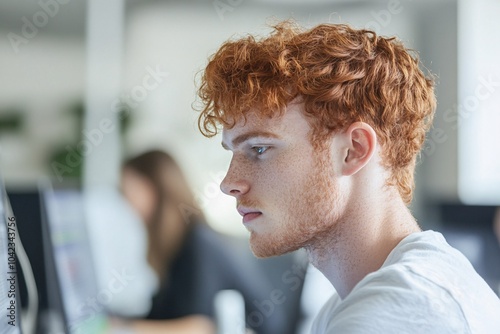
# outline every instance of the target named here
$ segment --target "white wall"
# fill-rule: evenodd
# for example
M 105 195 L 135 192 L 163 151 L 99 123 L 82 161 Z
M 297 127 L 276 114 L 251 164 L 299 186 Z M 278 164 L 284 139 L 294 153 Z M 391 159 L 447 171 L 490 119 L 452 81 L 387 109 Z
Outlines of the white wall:
M 19 53 L 14 52 L 8 39 L 0 38 L 0 75 L 1 79 L 0 110 L 19 108 L 25 116 L 25 123 L 20 134 L 0 133 L 1 160 L 0 165 L 8 186 L 14 187 L 33 188 L 40 176 L 49 174 L 49 166 L 47 157 L 55 146 L 67 141 L 76 139 L 78 135 L 77 124 L 65 111 L 77 101 L 82 99 L 84 90 L 85 58 L 84 46 L 81 40 L 71 38 L 40 34 L 21 48 Z M 5 36 L 11 31 L 0 31 L 0 36 Z

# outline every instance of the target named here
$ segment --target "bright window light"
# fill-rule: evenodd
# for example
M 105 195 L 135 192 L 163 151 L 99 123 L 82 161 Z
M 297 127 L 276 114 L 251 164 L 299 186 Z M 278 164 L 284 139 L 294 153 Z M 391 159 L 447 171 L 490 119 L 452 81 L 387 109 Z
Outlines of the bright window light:
M 500 205 L 500 49 L 500 22 L 497 17 L 500 13 L 500 2 L 496 0 L 459 0 L 459 7 L 458 41 L 459 45 L 459 80 L 458 103 L 455 109 L 446 116 L 447 120 L 455 123 L 458 130 L 459 142 L 459 195 L 462 201 L 468 204 L 485 204 Z

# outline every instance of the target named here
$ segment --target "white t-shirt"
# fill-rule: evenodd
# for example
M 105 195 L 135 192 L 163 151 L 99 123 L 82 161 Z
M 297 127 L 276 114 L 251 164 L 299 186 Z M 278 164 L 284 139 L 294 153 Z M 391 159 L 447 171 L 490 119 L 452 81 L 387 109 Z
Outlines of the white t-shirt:
M 342 301 L 336 293 L 323 307 L 314 322 L 311 334 L 336 333 L 346 334 L 388 333 L 401 334 L 406 333 L 445 334 L 470 333 L 479 334 L 500 334 L 500 300 L 481 277 L 476 272 L 466 257 L 448 244 L 440 233 L 432 231 L 426 231 L 409 235 L 398 244 L 391 252 L 380 269 L 364 277 Z

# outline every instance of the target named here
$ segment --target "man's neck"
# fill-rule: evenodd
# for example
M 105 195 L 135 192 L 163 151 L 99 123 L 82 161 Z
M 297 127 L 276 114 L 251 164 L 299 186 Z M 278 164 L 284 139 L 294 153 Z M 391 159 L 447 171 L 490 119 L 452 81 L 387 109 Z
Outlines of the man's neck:
M 343 299 L 348 295 L 358 282 L 362 280 L 366 275 L 379 269 L 383 264 L 389 254 L 401 240 L 412 233 L 421 231 L 414 218 L 402 201 L 389 201 L 375 200 L 363 205 L 359 203 L 346 214 L 343 220 L 339 221 L 329 235 L 324 235 L 319 238 L 311 245 L 306 247 L 311 263 L 321 271 L 330 281 L 339 295 Z

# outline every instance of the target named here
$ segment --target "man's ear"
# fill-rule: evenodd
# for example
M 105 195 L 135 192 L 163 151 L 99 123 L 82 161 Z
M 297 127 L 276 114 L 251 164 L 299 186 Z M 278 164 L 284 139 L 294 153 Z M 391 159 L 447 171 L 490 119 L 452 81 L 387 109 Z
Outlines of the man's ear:
M 342 134 L 344 138 L 343 142 L 345 143 L 342 165 L 342 175 L 347 176 L 353 175 L 363 168 L 370 160 L 376 151 L 377 141 L 377 137 L 373 128 L 365 122 L 355 122 L 348 127 L 346 131 Z

